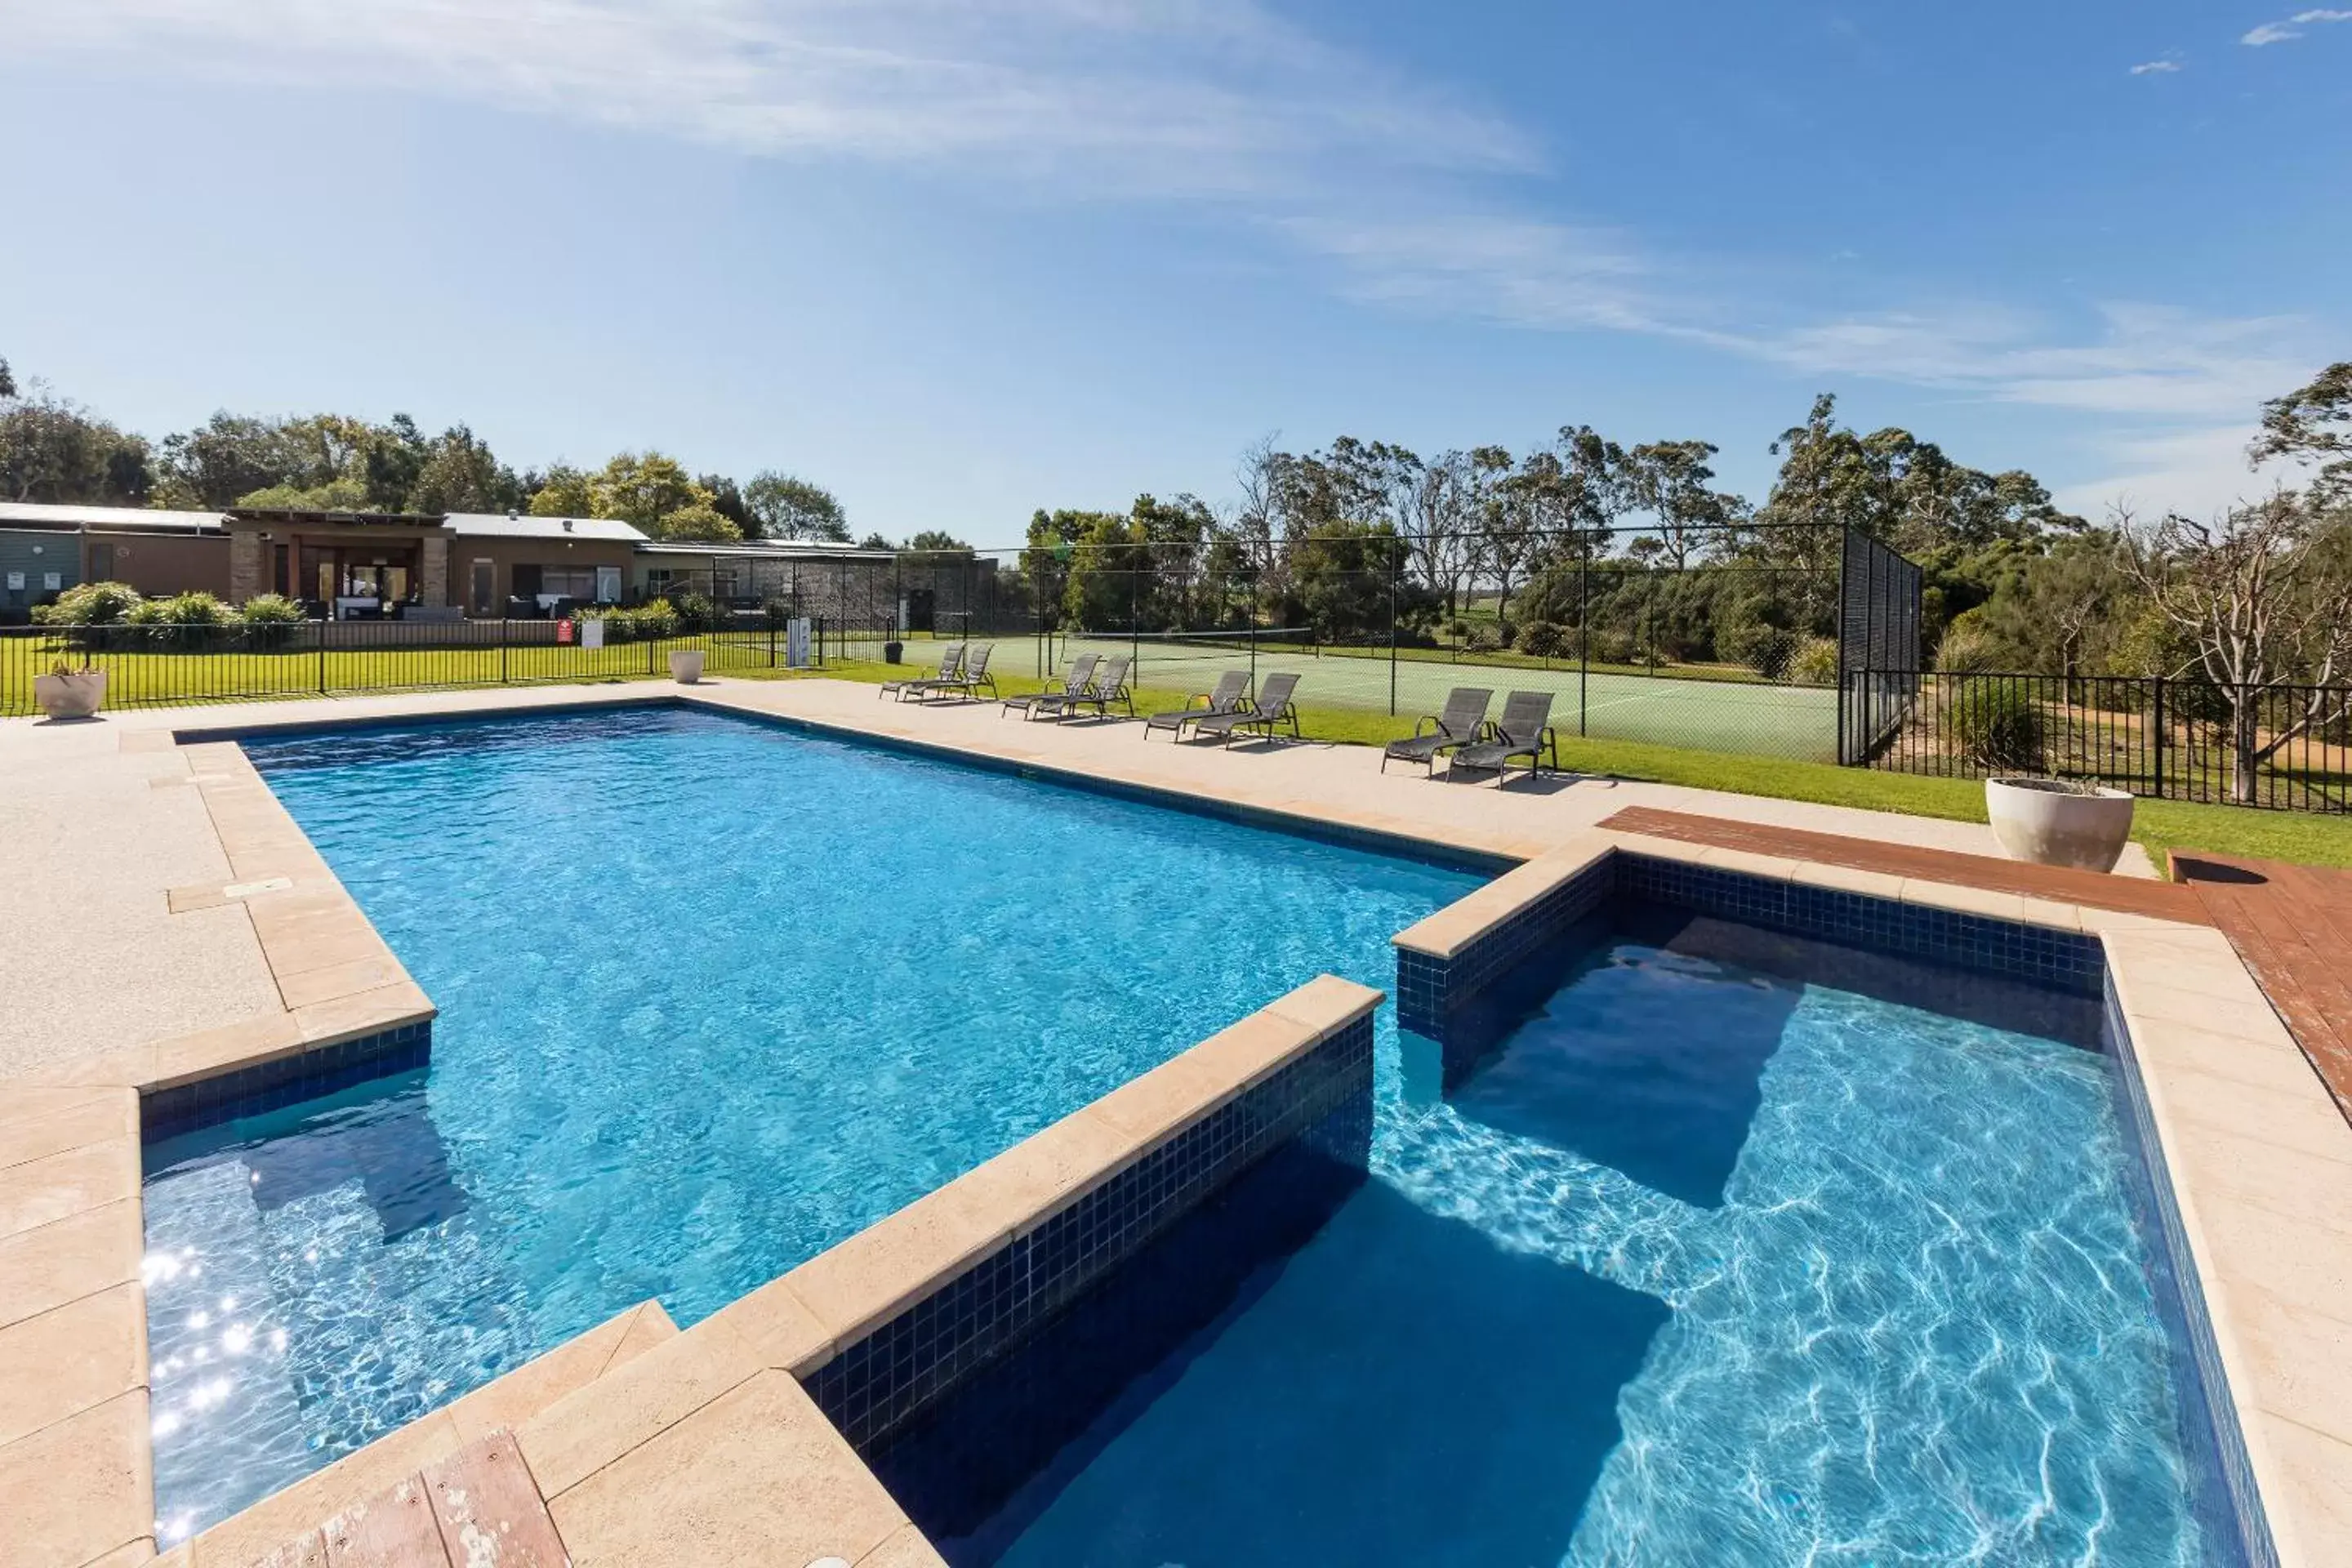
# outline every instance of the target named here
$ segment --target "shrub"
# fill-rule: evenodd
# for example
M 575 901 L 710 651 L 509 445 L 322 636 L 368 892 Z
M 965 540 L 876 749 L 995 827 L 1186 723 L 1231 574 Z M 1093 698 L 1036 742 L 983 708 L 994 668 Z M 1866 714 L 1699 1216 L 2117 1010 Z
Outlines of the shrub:
M 676 636 L 680 631 L 683 618 L 676 607 L 667 600 L 655 599 L 627 613 L 633 636 L 639 640 L 656 640 Z
M 1839 676 L 1839 648 L 1835 639 L 1829 637 L 1802 638 L 1788 660 L 1783 678 L 1792 684 L 1823 687 L 1835 686 Z
M 1619 628 L 1594 628 L 1589 635 L 1589 658 L 1595 662 L 1623 665 L 1634 662 L 1636 652 L 1635 640 L 1631 632 Z
M 61 593 L 53 604 L 36 609 L 34 618 L 46 625 L 79 626 L 121 625 L 142 602 L 142 595 L 127 584 L 118 582 L 83 583 Z
M 1517 645 L 1522 652 L 1541 658 L 1567 658 L 1572 654 L 1572 645 L 1568 629 L 1554 622 L 1539 620 L 1528 623 L 1519 632 Z
M 1503 644 L 1495 627 L 1489 625 L 1480 624 L 1470 628 L 1464 642 L 1465 650 L 1472 652 L 1489 652 L 1497 650 Z
M 1766 679 L 1777 679 L 1782 677 L 1797 647 L 1797 638 L 1790 632 L 1759 621 L 1741 621 L 1724 629 L 1717 638 L 1717 654 L 1745 666 Z
M 159 599 L 146 599 L 132 608 L 126 619 L 132 625 L 150 627 L 152 640 L 162 646 L 184 648 L 213 647 L 218 640 L 218 628 L 234 624 L 235 613 L 212 594 L 195 590 Z
M 2032 770 L 2041 763 L 2044 729 L 2042 711 L 2019 684 L 1994 677 L 1962 679 L 1947 710 L 1950 731 L 1964 758 L 1990 770 Z
M 1977 611 L 1972 609 L 1955 618 L 1938 643 L 1935 656 L 1935 668 L 1946 672 L 1982 671 L 1996 668 L 2000 661 L 1997 638 L 1985 627 Z
M 248 600 L 241 610 L 241 620 L 246 629 L 248 647 L 264 649 L 283 648 L 291 639 L 294 629 L 307 619 L 303 607 L 294 600 L 277 594 L 265 594 Z
M 672 595 L 664 604 L 673 614 L 675 629 L 696 632 L 718 629 L 726 613 L 711 597 L 690 592 L 683 591 Z M 671 635 L 666 632 L 656 635 Z

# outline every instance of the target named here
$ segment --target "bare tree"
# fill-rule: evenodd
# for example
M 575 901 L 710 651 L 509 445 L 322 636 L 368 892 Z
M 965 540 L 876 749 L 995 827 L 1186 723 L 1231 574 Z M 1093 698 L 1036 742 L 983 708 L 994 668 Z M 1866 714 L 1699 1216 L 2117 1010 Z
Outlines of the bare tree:
M 2210 524 L 2173 513 L 2145 528 L 2118 512 L 2119 563 L 2166 620 L 2187 636 L 2197 650 L 2193 667 L 2216 687 L 2226 708 L 2231 758 L 2231 798 L 2242 804 L 2254 799 L 2257 770 L 2293 741 L 2344 719 L 2348 702 L 2336 682 L 2352 670 L 2352 531 L 2340 516 L 2330 520 L 2296 493 L 2281 489 L 2262 502 L 2232 508 Z M 2273 724 L 2263 727 L 2266 707 Z
M 1441 595 L 1447 618 L 1460 615 L 1464 592 L 1475 566 L 1477 521 L 1474 514 L 1476 483 L 1469 454 L 1451 449 L 1422 468 L 1411 500 L 1412 526 L 1405 532 L 1414 561 L 1430 587 Z

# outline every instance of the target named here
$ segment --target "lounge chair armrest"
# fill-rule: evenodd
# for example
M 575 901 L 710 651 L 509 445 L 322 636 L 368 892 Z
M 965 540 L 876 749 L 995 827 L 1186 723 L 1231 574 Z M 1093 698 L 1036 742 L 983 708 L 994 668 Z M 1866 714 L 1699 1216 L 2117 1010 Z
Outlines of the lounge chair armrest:
M 1443 732 L 1444 727 L 1437 718 L 1427 715 L 1417 717 L 1412 739 L 1417 740 L 1423 738 L 1424 733 L 1423 725 L 1429 726 L 1429 732 L 1433 733 Z

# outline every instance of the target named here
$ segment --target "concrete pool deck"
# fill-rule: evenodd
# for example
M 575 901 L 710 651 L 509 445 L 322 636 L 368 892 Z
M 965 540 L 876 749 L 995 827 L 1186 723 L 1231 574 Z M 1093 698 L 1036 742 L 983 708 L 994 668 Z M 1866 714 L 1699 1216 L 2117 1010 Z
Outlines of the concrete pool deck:
M 181 733 L 687 700 L 1520 860 L 1627 849 L 1842 890 L 2089 933 L 2100 940 L 2142 1059 L 2165 1154 L 2283 1563 L 2352 1562 L 2352 1133 L 2225 939 L 2210 928 L 1968 886 L 1963 868 L 1946 884 L 1597 829 L 1602 819 L 1636 805 L 1978 855 L 1992 852 L 1983 826 L 1654 785 L 1566 779 L 1507 791 L 1379 771 L 1376 752 L 1323 746 L 1175 747 L 1128 723 L 1051 726 L 1000 717 L 994 704 L 922 708 L 877 700 L 872 686 L 805 680 L 491 690 L 127 712 L 79 726 L 0 722 L 0 818 L 34 841 L 46 884 L 0 907 L 0 939 L 44 962 L 22 968 L 26 1002 L 0 1039 L 0 1566 L 146 1562 L 153 1553 L 139 1211 L 139 1091 L 430 1017 L 430 1006 L 233 743 L 177 742 Z M 641 1507 L 698 1487 L 715 1534 L 665 1562 L 714 1561 L 730 1511 L 773 1496 L 772 1440 L 839 1458 L 801 1412 L 783 1362 L 726 1387 L 722 1439 L 701 1459 L 674 1445 L 647 1470 Z M 244 1562 L 445 1455 L 425 1436 L 486 1435 L 459 1402 L 371 1447 L 340 1479 L 333 1508 L 293 1518 L 326 1493 L 268 1501 L 275 1538 L 248 1526 L 182 1561 Z M 714 1374 L 679 1350 L 652 1361 L 654 1385 L 628 1395 L 667 1410 Z M 937 1561 L 899 1514 L 854 1560 L 876 1564 Z M 812 1507 L 860 1510 L 860 1532 L 891 1510 L 855 1487 L 812 1494 Z M 552 1400 L 517 1398 L 500 1426 L 526 1425 Z M 577 1341 L 481 1391 L 486 1395 L 572 1352 Z

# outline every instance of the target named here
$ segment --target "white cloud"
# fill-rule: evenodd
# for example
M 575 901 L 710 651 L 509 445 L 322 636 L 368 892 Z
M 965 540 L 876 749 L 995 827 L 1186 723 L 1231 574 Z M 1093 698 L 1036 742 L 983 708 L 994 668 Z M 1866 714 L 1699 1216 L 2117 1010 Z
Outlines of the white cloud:
M 2292 40 L 2305 36 L 2299 27 L 2352 21 L 2352 10 L 2315 8 L 2298 12 L 2284 21 L 2261 25 L 2243 34 L 2239 41 L 2243 45 L 2259 47 Z
M 1247 195 L 1309 187 L 1336 163 L 1368 163 L 1393 171 L 1531 170 L 1538 162 L 1532 143 L 1510 126 L 1318 40 L 1246 0 L 0 0 L 0 31 L 15 54 L 40 49 L 108 55 L 198 79 L 395 88 L 657 132 L 761 155 L 832 155 L 984 169 L 1118 194 Z
M 2131 75 L 2137 76 L 2155 74 L 2177 73 L 2184 68 L 2179 62 L 2168 58 L 2160 58 L 2134 65 L 2128 68 Z
M 2105 519 L 2115 507 L 2126 507 L 2143 517 L 2169 510 L 2198 517 L 2210 516 L 2235 503 L 2265 495 L 2279 480 L 2293 482 L 2294 475 L 2276 463 L 2258 470 L 2249 467 L 2245 453 L 2258 427 L 2235 424 L 2187 427 L 2108 439 L 2098 448 L 2103 477 L 2058 489 L 2053 499 L 2062 509 L 2096 521 Z

